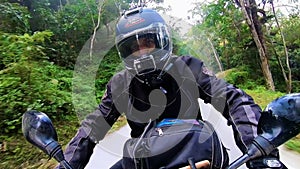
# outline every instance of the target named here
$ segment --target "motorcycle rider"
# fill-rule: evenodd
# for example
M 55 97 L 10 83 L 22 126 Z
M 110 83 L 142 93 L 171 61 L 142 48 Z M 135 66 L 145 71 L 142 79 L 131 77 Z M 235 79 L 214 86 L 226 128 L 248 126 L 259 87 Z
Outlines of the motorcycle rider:
M 197 98 L 203 99 L 205 103 L 211 103 L 227 119 L 234 132 L 234 137 L 237 145 L 242 152 L 247 152 L 247 147 L 257 135 L 257 125 L 261 110 L 251 97 L 241 90 L 230 84 L 218 78 L 207 69 L 202 61 L 190 56 L 172 56 L 172 43 L 170 34 L 167 26 L 164 20 L 156 11 L 145 8 L 137 8 L 126 12 L 119 20 L 116 26 L 116 47 L 121 58 L 126 68 L 112 77 L 107 86 L 106 91 L 98 108 L 92 113 L 87 116 L 82 122 L 75 137 L 71 140 L 65 152 L 65 156 L 73 168 L 84 168 L 88 162 L 93 152 L 93 149 L 98 142 L 103 139 L 105 135 L 121 114 L 125 113 L 129 125 L 131 129 L 131 137 L 137 137 L 141 135 L 146 124 L 149 120 L 169 118 L 194 119 L 202 119 Z M 122 168 L 122 161 L 120 161 L 111 168 Z

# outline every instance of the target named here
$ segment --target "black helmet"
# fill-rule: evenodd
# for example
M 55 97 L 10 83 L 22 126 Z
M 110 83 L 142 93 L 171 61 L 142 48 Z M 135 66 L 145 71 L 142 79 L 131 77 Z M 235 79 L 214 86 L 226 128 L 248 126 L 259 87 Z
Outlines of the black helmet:
M 166 24 L 162 17 L 155 11 L 147 8 L 139 7 L 125 12 L 123 16 L 119 20 L 116 26 L 116 47 L 118 51 L 119 55 L 124 62 L 127 69 L 135 71 L 139 75 L 147 74 L 159 70 L 163 70 L 172 52 L 172 45 L 168 29 Z M 151 52 L 137 56 L 133 55 L 135 49 L 136 44 L 140 44 L 140 39 L 146 39 L 145 43 L 149 44 L 151 43 L 156 45 Z

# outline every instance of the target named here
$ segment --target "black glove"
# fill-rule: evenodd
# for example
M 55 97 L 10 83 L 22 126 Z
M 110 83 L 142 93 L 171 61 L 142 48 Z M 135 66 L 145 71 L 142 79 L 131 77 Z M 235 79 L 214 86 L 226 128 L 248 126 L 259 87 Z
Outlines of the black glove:
M 65 154 L 64 154 L 66 159 L 70 164 L 73 169 L 83 169 L 89 161 L 90 158 L 93 152 L 94 146 L 95 148 L 96 143 L 91 140 L 90 138 L 82 128 L 80 128 L 75 136 L 68 145 L 67 149 L 65 150 Z M 54 169 L 63 169 L 64 167 L 60 164 Z

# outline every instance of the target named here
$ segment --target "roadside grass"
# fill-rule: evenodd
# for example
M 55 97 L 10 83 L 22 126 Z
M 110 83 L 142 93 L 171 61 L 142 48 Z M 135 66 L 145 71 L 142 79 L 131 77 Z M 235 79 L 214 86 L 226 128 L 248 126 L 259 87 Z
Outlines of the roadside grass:
M 263 109 L 265 109 L 268 104 L 275 99 L 284 95 L 285 95 L 285 93 L 277 92 L 275 92 L 267 90 L 263 87 L 257 87 L 256 89 L 252 90 L 244 89 L 244 91 L 252 97 L 253 97 L 254 101 Z
M 285 142 L 285 146 L 289 149 L 297 152 L 300 153 L 300 134 L 294 138 L 290 140 L 286 143 Z

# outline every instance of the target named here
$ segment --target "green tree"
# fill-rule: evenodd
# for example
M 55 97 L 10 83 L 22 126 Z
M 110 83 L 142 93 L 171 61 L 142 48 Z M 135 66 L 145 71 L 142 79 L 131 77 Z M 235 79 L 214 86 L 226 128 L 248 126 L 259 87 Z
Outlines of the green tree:
M 29 20 L 31 17 L 29 12 L 26 7 L 20 6 L 20 5 L 16 3 L 12 3 L 4 2 L 5 3 L 0 3 L 0 30 L 4 32 L 10 33 L 14 33 L 21 34 L 29 32 L 30 28 Z
M 286 45 L 284 46 L 280 36 L 279 29 L 275 26 L 272 30 L 271 28 L 271 33 L 274 34 L 273 39 L 276 43 L 277 44 L 273 46 L 274 48 L 274 52 L 273 50 L 274 55 L 279 59 L 278 63 L 282 63 L 283 70 L 286 70 L 287 65 L 287 61 L 285 55 L 285 51 L 286 49 L 289 54 L 289 62 L 291 69 L 293 84 L 292 92 L 298 92 L 299 90 L 299 71 L 300 65 L 299 61 L 300 49 L 300 42 L 299 40 L 300 36 L 300 32 L 298 28 L 300 27 L 299 16 L 291 16 L 293 17 L 283 18 L 281 20 L 282 24 L 281 22 L 282 27 L 281 29 L 284 36 L 285 41 Z M 278 80 L 278 85 L 283 86 L 283 83 L 280 83 L 280 79 L 283 79 L 283 76 L 276 75 L 278 76 L 274 77 Z M 278 66 L 274 67 L 273 70 L 278 72 L 278 68 L 280 71 L 280 66 L 281 65 L 277 64 Z M 283 73 L 288 73 L 284 71 Z M 284 48 L 286 47 L 287 49 Z
M 202 19 L 198 23 L 192 30 L 189 35 L 194 42 L 187 42 L 195 45 L 192 48 L 196 51 L 202 48 L 206 48 L 211 46 L 215 47 L 215 55 L 219 56 L 223 66 L 224 66 L 224 70 L 242 66 L 241 67 L 245 66 L 252 70 L 249 75 L 254 79 L 260 79 L 262 75 L 260 70 L 260 66 L 258 58 L 258 53 L 256 47 L 252 38 L 250 34 L 249 27 L 245 24 L 244 20 L 243 15 L 233 2 L 225 0 L 220 0 L 215 3 L 211 3 L 203 5 L 197 3 L 193 11 L 195 17 L 201 16 Z M 202 45 L 201 41 L 205 39 L 209 39 L 211 41 L 211 45 Z

